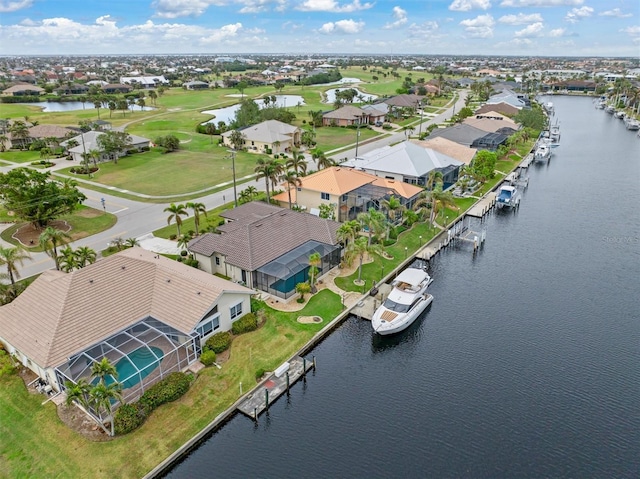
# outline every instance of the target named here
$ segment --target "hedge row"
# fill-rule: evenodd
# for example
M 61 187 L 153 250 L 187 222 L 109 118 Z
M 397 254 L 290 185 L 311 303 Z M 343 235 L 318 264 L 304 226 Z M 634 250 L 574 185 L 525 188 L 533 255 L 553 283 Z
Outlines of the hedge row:
M 234 335 L 238 335 L 256 330 L 258 327 L 258 322 L 257 317 L 255 313 L 249 313 L 244 316 L 232 324 L 232 331 Z
M 115 422 L 114 426 L 116 434 L 120 435 L 128 433 L 141 426 L 154 409 L 165 403 L 175 401 L 187 392 L 191 383 L 191 376 L 181 372 L 174 372 L 149 388 L 142 396 L 139 401 L 134 403 L 121 405 L 116 412 L 114 418 Z
M 226 331 L 224 332 L 217 333 L 207 339 L 203 348 L 203 352 L 206 350 L 210 350 L 217 354 L 221 353 L 226 350 L 230 347 L 232 338 L 230 332 Z

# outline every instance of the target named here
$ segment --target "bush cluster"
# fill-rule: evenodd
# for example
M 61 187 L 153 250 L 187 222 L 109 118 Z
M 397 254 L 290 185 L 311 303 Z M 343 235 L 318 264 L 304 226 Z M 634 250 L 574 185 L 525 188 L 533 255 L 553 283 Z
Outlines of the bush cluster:
M 224 332 L 217 333 L 208 338 L 204 345 L 203 350 L 210 350 L 217 354 L 222 353 L 230 347 L 232 338 L 230 332 L 226 331 Z
M 209 366 L 215 363 L 216 359 L 216 353 L 211 350 L 206 349 L 202 353 L 200 357 L 200 362 L 206 366 Z
M 232 332 L 234 335 L 238 335 L 253 331 L 258 328 L 258 321 L 257 317 L 255 313 L 248 313 L 236 321 L 232 325 Z
M 132 431 L 144 423 L 144 422 L 154 409 L 163 404 L 174 401 L 186 393 L 190 386 L 191 382 L 191 376 L 181 372 L 174 372 L 169 375 L 148 389 L 142 396 L 139 401 L 134 403 L 121 405 L 116 412 L 114 418 L 114 429 L 117 434 L 125 434 Z

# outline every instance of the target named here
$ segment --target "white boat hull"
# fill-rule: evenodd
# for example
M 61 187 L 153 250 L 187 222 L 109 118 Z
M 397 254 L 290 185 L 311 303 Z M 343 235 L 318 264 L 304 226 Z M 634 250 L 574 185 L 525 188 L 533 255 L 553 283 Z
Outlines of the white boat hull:
M 400 314 L 392 312 L 381 306 L 376 310 L 372 319 L 372 325 L 375 332 L 381 335 L 389 335 L 398 333 L 408 328 L 431 303 L 433 300 L 433 295 L 424 292 L 423 299 L 412 308 L 409 312 Z M 383 320 L 382 318 L 386 313 L 396 314 L 390 321 Z

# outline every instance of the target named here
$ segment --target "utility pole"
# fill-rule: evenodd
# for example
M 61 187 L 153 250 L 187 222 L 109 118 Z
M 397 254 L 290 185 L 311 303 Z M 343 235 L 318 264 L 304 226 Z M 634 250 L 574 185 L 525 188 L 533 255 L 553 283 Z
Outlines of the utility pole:
M 232 169 L 233 181 L 234 203 L 234 207 L 238 207 L 237 193 L 236 186 L 236 180 L 235 159 L 236 153 L 235 149 L 231 150 L 226 150 L 230 153 L 232 161 Z

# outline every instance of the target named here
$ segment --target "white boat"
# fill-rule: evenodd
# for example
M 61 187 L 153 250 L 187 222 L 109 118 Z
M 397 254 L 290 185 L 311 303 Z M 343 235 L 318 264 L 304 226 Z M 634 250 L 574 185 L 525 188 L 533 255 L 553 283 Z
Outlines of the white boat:
M 625 112 L 623 110 L 619 110 L 614 113 L 614 115 L 617 119 L 621 119 L 624 120 L 626 116 Z
M 534 153 L 534 161 L 539 162 L 548 162 L 551 156 L 551 145 L 546 142 L 540 142 L 537 147 Z
M 515 208 L 519 206 L 521 198 L 521 195 L 519 191 L 514 185 L 510 184 L 504 184 L 497 190 L 496 202 L 496 206 L 499 208 L 507 207 L 508 208 Z
M 559 144 L 560 140 L 561 133 L 560 132 L 560 128 L 558 123 L 550 126 L 549 135 L 550 141 L 555 144 Z
M 425 271 L 415 268 L 407 268 L 398 275 L 392 284 L 393 288 L 384 302 L 374 313 L 371 324 L 375 332 L 381 335 L 388 335 L 400 332 L 408 328 L 433 300 L 433 296 L 427 293 L 427 288 L 433 280 Z
M 625 127 L 629 130 L 640 130 L 640 121 L 632 117 L 628 116 L 627 116 L 624 121 L 625 123 Z

